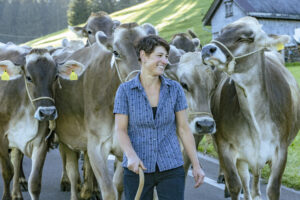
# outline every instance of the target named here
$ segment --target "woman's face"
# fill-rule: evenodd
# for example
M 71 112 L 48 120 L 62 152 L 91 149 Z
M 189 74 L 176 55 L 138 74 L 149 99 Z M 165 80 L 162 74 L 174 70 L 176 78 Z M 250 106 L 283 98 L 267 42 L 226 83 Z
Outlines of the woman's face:
M 162 46 L 156 46 L 154 50 L 151 54 L 147 55 L 142 49 L 141 53 L 142 69 L 146 71 L 150 74 L 155 76 L 162 75 L 166 66 L 168 63 L 168 55 L 166 49 Z

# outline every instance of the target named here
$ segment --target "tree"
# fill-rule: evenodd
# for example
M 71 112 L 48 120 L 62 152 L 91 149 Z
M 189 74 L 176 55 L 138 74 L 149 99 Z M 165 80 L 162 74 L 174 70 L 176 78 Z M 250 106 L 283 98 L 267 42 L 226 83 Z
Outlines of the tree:
M 84 0 L 71 0 L 69 6 L 68 13 L 67 11 L 68 21 L 69 25 L 73 25 L 72 26 L 80 24 L 85 22 L 89 16 L 90 15 L 90 11 L 88 3 L 88 1 Z

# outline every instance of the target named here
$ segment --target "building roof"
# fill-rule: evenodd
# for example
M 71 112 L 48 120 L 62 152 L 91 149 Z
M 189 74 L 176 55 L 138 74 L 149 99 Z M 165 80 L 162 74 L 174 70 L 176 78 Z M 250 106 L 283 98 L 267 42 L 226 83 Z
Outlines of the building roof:
M 300 0 L 232 0 L 246 15 L 251 16 L 258 18 L 280 19 L 293 20 L 300 20 Z M 211 25 L 211 20 L 213 16 L 223 1 L 224 0 L 214 0 L 209 9 L 202 20 L 205 25 Z

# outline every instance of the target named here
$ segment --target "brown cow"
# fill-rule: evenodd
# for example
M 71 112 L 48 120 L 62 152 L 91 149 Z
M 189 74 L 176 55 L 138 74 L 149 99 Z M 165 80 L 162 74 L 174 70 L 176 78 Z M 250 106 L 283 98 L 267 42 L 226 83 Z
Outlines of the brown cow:
M 48 125 L 48 120 L 55 120 L 57 116 L 56 107 L 54 106 L 53 91 L 56 82 L 57 74 L 56 64 L 46 49 L 32 49 L 29 53 L 20 48 L 15 45 L 7 45 L 6 49 L 0 52 L 3 60 L 5 54 L 5 60 L 0 61 L 0 73 L 2 80 L 0 83 L 0 103 L 1 107 L 0 116 L 1 120 L 0 157 L 2 168 L 2 172 L 5 185 L 3 199 L 11 199 L 9 186 L 14 170 L 14 181 L 12 195 L 13 199 L 22 199 L 22 195 L 20 189 L 19 184 L 20 160 L 21 152 L 32 159 L 32 168 L 29 179 L 29 192 L 32 199 L 38 199 L 40 195 L 42 170 L 49 142 L 45 139 L 49 132 Z M 8 148 L 13 148 L 12 156 L 13 170 L 8 154 Z M 62 65 L 61 69 L 65 68 Z
M 216 125 L 211 112 L 211 98 L 217 83 L 216 84 L 217 79 L 211 67 L 207 66 L 202 63 L 201 52 L 190 52 L 185 54 L 181 57 L 180 62 L 176 65 L 168 66 L 165 73 L 168 77 L 179 82 L 183 88 L 185 93 L 188 104 L 188 118 L 189 124 L 194 136 L 196 145 L 197 148 L 205 133 L 206 134 L 214 134 L 216 131 Z M 186 174 L 191 163 L 188 157 L 183 150 L 184 166 Z
M 280 188 L 282 175 L 285 167 L 288 147 L 298 132 L 300 127 L 300 92 L 296 81 L 292 75 L 285 67 L 280 59 L 277 59 L 268 52 L 264 53 L 269 46 L 273 46 L 280 43 L 287 43 L 289 36 L 281 36 L 276 39 L 269 37 L 261 28 L 261 26 L 255 18 L 245 17 L 223 28 L 219 37 L 214 40 L 209 44 L 204 46 L 202 50 L 202 57 L 205 63 L 216 66 L 220 70 L 224 71 L 231 77 L 226 79 L 222 79 L 219 84 L 214 97 L 213 112 L 217 125 L 217 131 L 214 139 L 216 143 L 221 166 L 224 171 L 225 179 L 233 200 L 239 199 L 239 194 L 242 187 L 243 187 L 245 199 L 261 199 L 261 195 L 259 187 L 259 179 L 261 170 L 267 162 L 271 169 L 271 174 L 268 182 L 267 191 L 268 199 L 273 200 L 278 200 L 280 195 Z M 249 183 L 250 179 L 248 168 L 251 168 L 254 176 L 252 190 L 250 195 Z
M 71 184 L 71 199 L 78 199 L 76 188 L 78 176 L 77 156 L 75 151 L 87 151 L 90 163 L 101 189 L 103 199 L 115 199 L 119 198 L 122 190 L 122 178 L 120 179 L 122 168 L 119 162 L 113 181 L 116 187 L 113 184 L 111 179 L 108 174 L 107 163 L 108 154 L 113 153 L 118 159 L 122 160 L 122 153 L 115 139 L 114 130 L 114 116 L 112 111 L 113 107 L 115 93 L 120 83 L 125 80 L 128 74 L 134 70 L 140 69 L 137 56 L 134 45 L 141 37 L 146 36 L 146 31 L 135 23 L 121 24 L 114 32 L 112 38 L 108 37 L 102 32 L 96 33 L 97 42 L 90 47 L 86 47 L 75 52 L 66 60 L 66 65 L 79 66 L 83 66 L 85 70 L 84 76 L 79 77 L 78 82 L 61 81 L 62 89 L 57 89 L 56 93 L 57 107 L 60 116 L 57 120 L 57 126 L 56 131 L 59 137 L 60 143 L 66 153 L 66 165 L 67 171 Z M 108 50 L 103 44 L 106 44 L 112 47 L 114 54 Z

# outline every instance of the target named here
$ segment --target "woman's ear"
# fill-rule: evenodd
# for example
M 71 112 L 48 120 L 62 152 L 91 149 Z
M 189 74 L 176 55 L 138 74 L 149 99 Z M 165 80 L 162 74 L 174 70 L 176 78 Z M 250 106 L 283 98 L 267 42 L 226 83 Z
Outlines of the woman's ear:
M 145 59 L 146 54 L 144 50 L 141 50 L 140 53 L 140 57 L 142 64 Z

